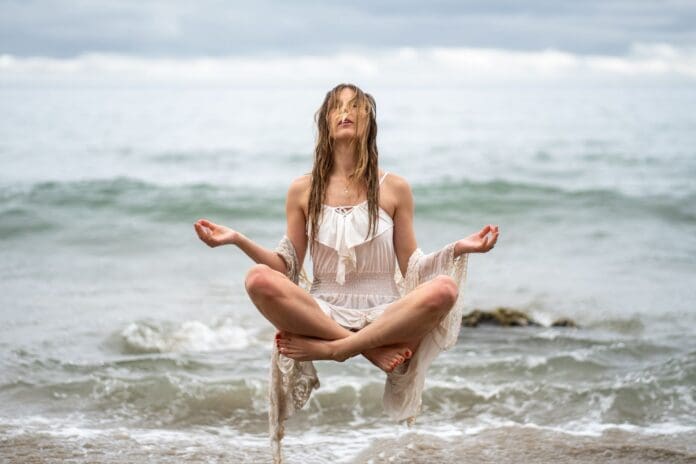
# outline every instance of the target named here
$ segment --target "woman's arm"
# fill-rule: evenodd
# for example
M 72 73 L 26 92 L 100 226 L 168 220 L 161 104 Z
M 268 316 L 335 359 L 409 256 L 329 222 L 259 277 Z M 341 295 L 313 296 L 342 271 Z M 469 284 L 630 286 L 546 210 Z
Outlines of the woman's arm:
M 287 274 L 287 265 L 281 256 L 273 250 L 263 247 L 239 232 L 222 225 L 216 224 L 204 219 L 199 219 L 194 225 L 194 229 L 201 240 L 211 247 L 215 247 L 223 245 L 236 245 L 256 263 L 262 263 L 283 274 Z M 294 180 L 288 191 L 286 202 L 287 228 L 287 234 L 294 246 L 298 262 L 298 268 L 301 269 L 306 250 L 307 240 L 305 228 L 306 221 L 302 204 L 308 191 L 308 176 L 303 176 Z
M 303 264 L 308 242 L 307 231 L 307 219 L 305 213 L 304 205 L 308 205 L 308 201 L 310 186 L 310 175 L 303 175 L 293 180 L 288 190 L 286 204 L 287 229 L 286 234 L 292 243 L 296 253 L 298 269 L 302 269 Z
M 275 252 L 255 243 L 255 242 L 237 231 L 224 226 L 213 223 L 205 219 L 199 219 L 194 225 L 194 229 L 201 240 L 211 247 L 215 247 L 223 245 L 236 245 L 256 263 L 262 263 L 267 265 L 273 269 L 283 273 L 287 272 L 284 260 Z
M 409 259 L 417 247 L 413 223 L 414 219 L 414 204 L 413 195 L 409 184 L 403 177 L 390 173 L 387 179 L 392 187 L 393 197 L 397 199 L 394 214 L 394 247 L 397 260 L 402 276 L 406 275 Z
M 409 183 L 402 177 L 391 174 L 391 185 L 397 202 L 394 215 L 394 245 L 399 267 L 403 276 L 405 276 L 408 264 L 408 260 L 417 247 L 413 223 L 415 210 L 413 196 Z M 463 239 L 458 240 L 453 248 L 455 257 L 465 253 L 477 252 L 484 253 L 493 248 L 500 232 L 498 226 L 489 224 L 480 230 Z

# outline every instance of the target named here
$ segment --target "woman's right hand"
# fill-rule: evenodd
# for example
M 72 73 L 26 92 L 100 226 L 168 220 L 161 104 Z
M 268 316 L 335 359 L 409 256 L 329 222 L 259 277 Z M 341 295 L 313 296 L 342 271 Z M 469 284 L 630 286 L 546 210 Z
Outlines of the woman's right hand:
M 199 219 L 194 225 L 194 229 L 201 240 L 211 247 L 215 247 L 228 244 L 235 244 L 235 243 L 240 233 L 224 226 L 215 224 L 205 219 Z

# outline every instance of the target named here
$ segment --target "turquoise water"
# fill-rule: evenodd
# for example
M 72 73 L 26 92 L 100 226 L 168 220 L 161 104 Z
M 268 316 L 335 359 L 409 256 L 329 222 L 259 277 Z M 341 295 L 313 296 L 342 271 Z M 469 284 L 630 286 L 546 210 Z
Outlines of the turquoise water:
M 414 430 L 391 423 L 381 410 L 382 374 L 365 361 L 356 359 L 343 364 L 318 363 L 322 385 L 306 408 L 288 423 L 287 453 L 290 462 L 446 461 L 477 452 L 482 443 L 499 443 L 477 462 L 514 462 L 515 445 L 499 444 L 502 436 L 538 443 L 536 462 L 554 462 L 554 449 L 576 450 L 578 463 L 606 459 L 607 448 L 618 462 L 693 460 L 696 425 L 696 181 L 696 88 L 663 86 L 450 88 L 446 89 L 365 88 L 378 99 L 380 166 L 409 179 L 416 199 L 416 232 L 419 246 L 427 253 L 492 223 L 500 225 L 501 235 L 494 252 L 471 256 L 465 297 L 468 309 L 508 306 L 527 311 L 545 323 L 562 316 L 575 319 L 581 328 L 463 329 L 457 347 L 436 359 L 427 381 L 423 412 Z M 0 349 L 0 451 L 6 455 L 69 457 L 77 462 L 112 462 L 155 459 L 214 462 L 269 460 L 265 403 L 272 328 L 257 312 L 244 292 L 243 277 L 252 262 L 236 248 L 209 249 L 198 240 L 191 224 L 201 216 L 237 229 L 265 246 L 274 247 L 284 232 L 284 195 L 291 180 L 311 169 L 313 138 L 312 116 L 327 88 L 249 89 L 175 86 L 7 86 L 0 87 Z M 410 459 L 393 450 L 405 447 L 414 451 Z

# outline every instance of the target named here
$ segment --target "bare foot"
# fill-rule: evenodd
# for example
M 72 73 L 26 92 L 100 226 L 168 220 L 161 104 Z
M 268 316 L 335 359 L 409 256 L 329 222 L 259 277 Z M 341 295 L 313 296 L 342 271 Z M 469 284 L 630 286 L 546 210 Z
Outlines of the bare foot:
M 379 347 L 364 351 L 362 354 L 371 362 L 385 372 L 390 373 L 398 366 L 403 363 L 413 355 L 411 351 L 406 345 L 391 345 L 387 346 Z
M 281 331 L 276 337 L 276 342 L 280 353 L 290 358 L 300 361 L 327 360 L 333 360 L 342 361 L 346 359 L 339 359 L 336 354 L 335 343 L 331 341 L 298 335 L 288 332 Z

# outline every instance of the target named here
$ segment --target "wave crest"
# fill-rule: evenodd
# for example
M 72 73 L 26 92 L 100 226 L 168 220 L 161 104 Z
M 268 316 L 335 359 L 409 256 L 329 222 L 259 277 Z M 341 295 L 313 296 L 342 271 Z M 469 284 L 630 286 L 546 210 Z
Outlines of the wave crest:
M 624 56 L 602 55 L 584 55 L 553 49 L 522 51 L 504 49 L 463 47 L 395 48 L 382 51 L 344 52 L 329 55 L 265 56 L 184 57 L 154 58 L 112 53 L 88 53 L 69 58 L 36 57 L 19 57 L 7 54 L 0 55 L 0 80 L 28 78 L 46 80 L 66 78 L 90 81 L 108 79 L 147 82 L 222 82 L 233 85 L 243 84 L 255 86 L 274 85 L 281 81 L 286 85 L 324 85 L 343 76 L 351 76 L 355 80 L 393 85 L 399 83 L 412 85 L 479 82 L 486 83 L 492 79 L 504 81 L 563 79 L 579 80 L 612 77 L 630 78 L 649 77 L 663 77 L 696 79 L 696 49 L 660 43 L 635 43 Z

